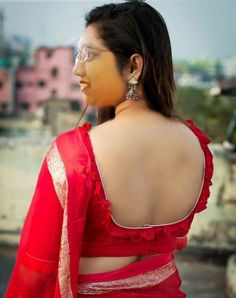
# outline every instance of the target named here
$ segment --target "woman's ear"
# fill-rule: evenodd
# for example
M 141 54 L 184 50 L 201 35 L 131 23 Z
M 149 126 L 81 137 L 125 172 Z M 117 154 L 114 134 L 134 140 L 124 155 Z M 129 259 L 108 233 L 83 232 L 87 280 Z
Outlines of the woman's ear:
M 129 78 L 127 79 L 132 79 L 130 78 L 135 77 L 136 80 L 139 80 L 141 76 L 143 68 L 143 59 L 141 55 L 137 54 L 133 54 L 130 58 L 129 65 Z

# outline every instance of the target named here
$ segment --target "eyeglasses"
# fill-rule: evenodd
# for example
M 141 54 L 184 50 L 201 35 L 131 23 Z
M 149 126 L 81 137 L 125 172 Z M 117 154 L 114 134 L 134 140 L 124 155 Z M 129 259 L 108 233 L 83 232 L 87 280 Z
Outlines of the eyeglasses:
M 109 50 L 95 48 L 89 47 L 84 47 L 80 49 L 79 48 L 75 59 L 76 64 L 77 62 L 81 62 L 84 63 L 92 61 L 94 59 L 99 56 L 99 52 L 109 52 Z

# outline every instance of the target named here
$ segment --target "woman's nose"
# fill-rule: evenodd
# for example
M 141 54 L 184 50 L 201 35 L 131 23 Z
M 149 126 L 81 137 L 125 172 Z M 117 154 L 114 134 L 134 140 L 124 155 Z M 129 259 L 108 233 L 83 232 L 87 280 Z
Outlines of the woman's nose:
M 83 63 L 79 62 L 81 61 L 76 61 L 73 68 L 72 72 L 74 75 L 81 76 L 83 75 L 85 71 L 84 68 Z

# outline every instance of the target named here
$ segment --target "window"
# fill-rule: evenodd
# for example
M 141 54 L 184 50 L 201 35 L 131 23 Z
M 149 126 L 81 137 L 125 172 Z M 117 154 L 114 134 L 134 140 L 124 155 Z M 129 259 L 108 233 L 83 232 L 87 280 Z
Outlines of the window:
M 43 80 L 39 80 L 38 85 L 38 86 L 42 88 L 46 86 L 46 82 Z
M 46 52 L 46 56 L 48 59 L 52 57 L 53 51 L 52 49 L 48 49 Z
M 20 106 L 21 106 L 21 109 L 26 111 L 29 110 L 30 106 L 30 103 L 28 102 L 22 102 Z
M 51 97 L 54 98 L 57 96 L 57 91 L 54 89 L 52 89 L 51 92 Z
M 81 107 L 80 102 L 77 100 L 71 100 L 70 102 L 70 106 L 73 112 L 74 111 L 80 111 Z
M 23 82 L 21 81 L 16 81 L 16 88 L 20 89 L 21 88 L 24 86 Z
M 2 103 L 2 110 L 4 113 L 7 109 L 8 104 L 6 103 Z
M 54 79 L 55 78 L 58 76 L 58 68 L 57 67 L 53 67 L 51 71 L 51 75 Z

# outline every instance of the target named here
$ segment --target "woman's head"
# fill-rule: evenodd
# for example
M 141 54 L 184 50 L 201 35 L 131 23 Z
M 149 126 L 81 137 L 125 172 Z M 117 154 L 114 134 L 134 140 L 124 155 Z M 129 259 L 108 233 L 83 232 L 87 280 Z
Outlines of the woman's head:
M 120 73 L 116 62 L 116 58 L 114 54 L 103 42 L 98 33 L 96 24 L 92 24 L 87 26 L 80 39 L 78 46 L 78 53 L 74 69 L 74 72 L 79 78 L 82 93 L 84 94 L 87 104 L 98 107 L 99 108 L 116 106 L 124 99 L 127 87 L 126 88 L 128 76 Z
M 148 107 L 159 112 L 168 117 L 179 116 L 174 107 L 173 100 L 175 89 L 171 47 L 168 31 L 165 23 L 162 17 L 153 7 L 142 1 L 134 0 L 116 4 L 113 3 L 97 7 L 90 11 L 86 17 L 86 28 L 95 27 L 99 38 L 105 47 L 113 53 L 119 74 L 123 76 L 124 70 L 132 72 L 139 69 L 138 77 L 139 83 L 138 85 L 140 89 Z M 98 123 L 101 123 L 109 119 L 114 118 L 115 107 L 103 107 L 99 109 L 98 118 Z

